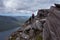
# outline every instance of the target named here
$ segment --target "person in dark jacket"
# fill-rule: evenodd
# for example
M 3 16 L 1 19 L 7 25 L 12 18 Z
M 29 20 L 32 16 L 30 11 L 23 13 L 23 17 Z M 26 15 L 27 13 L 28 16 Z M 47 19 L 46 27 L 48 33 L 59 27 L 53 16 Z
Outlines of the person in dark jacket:
M 34 17 L 35 19 L 34 13 L 32 13 L 31 22 L 32 24 L 34 21 Z
M 34 19 L 34 12 L 32 15 L 32 19 Z

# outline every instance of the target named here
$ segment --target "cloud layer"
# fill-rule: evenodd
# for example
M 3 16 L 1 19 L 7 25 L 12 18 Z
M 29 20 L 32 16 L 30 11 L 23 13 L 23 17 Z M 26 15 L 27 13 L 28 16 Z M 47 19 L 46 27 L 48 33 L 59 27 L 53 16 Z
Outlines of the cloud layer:
M 10 11 L 11 12 L 17 12 L 15 11 L 20 12 L 18 11 L 23 10 L 25 12 L 24 10 L 32 11 L 36 11 L 36 10 L 44 8 L 48 8 L 55 3 L 60 3 L 60 0 L 0 0 L 0 12 L 4 12 L 2 11 L 6 12 Z

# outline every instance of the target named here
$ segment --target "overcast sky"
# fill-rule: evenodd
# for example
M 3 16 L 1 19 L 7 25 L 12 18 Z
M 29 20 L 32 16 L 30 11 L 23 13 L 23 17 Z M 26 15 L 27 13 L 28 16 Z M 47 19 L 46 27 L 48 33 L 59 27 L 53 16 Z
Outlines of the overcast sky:
M 19 13 L 21 11 L 25 12 L 26 9 L 26 12 L 35 11 L 39 9 L 43 9 L 48 8 L 55 3 L 60 3 L 60 0 L 0 0 L 0 12 L 15 12 L 13 13 L 18 12 Z

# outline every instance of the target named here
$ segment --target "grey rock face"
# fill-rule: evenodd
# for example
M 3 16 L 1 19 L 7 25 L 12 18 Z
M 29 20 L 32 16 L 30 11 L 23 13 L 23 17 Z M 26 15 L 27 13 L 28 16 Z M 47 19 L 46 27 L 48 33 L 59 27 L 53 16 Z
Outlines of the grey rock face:
M 44 31 L 43 38 L 45 40 L 60 40 L 60 10 L 59 9 L 55 7 L 51 7 L 50 10 L 50 12 L 48 16 L 45 24 L 44 25 L 44 30 L 43 33 Z

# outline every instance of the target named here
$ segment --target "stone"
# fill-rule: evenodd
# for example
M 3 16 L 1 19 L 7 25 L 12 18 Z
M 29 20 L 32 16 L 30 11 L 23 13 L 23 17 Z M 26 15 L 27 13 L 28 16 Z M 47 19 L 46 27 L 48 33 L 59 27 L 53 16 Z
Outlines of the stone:
M 60 4 L 56 4 L 54 5 L 58 8 L 60 8 Z

